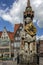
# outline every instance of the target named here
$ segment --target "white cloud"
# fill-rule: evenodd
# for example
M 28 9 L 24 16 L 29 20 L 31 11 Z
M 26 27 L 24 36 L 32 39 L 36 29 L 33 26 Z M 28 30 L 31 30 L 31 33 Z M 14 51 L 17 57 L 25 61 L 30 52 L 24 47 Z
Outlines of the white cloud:
M 43 40 L 43 34 L 40 38 L 40 40 Z
M 43 40 L 43 35 L 39 36 L 36 36 L 36 40 Z
M 5 14 L 6 15 L 2 15 L 2 18 L 8 21 L 12 21 L 12 19 L 9 15 Z
M 9 9 L 8 7 L 5 11 L 1 10 L 0 11 L 0 17 L 4 18 L 3 19 L 8 21 L 12 23 L 18 23 L 23 22 L 23 11 L 25 10 L 27 2 L 26 4 L 27 1 L 25 0 L 26 1 L 21 0 L 23 1 L 19 0 L 16 2 L 14 2 L 10 10 Z M 9 12 L 5 12 L 8 10 L 9 10 Z
M 27 4 L 27 0 L 23 1 L 25 0 L 18 0 L 17 2 L 15 1 L 11 7 L 11 9 L 7 8 L 5 9 L 7 10 L 0 10 L 0 17 L 4 18 L 3 19 L 8 21 L 14 24 L 14 23 L 18 23 L 23 22 L 23 13 L 25 10 Z M 36 22 L 36 20 L 38 20 L 40 21 L 37 21 L 37 24 L 39 27 L 43 28 L 43 24 L 42 26 L 43 22 L 43 0 L 30 0 L 31 4 L 32 7 L 35 12 L 34 18 L 33 22 Z M 4 5 L 5 7 L 5 4 Z
M 40 39 L 39 38 L 39 36 L 36 36 L 36 40 Z
M 38 20 L 37 25 L 41 28 L 43 28 L 43 20 L 39 21 Z
M 31 1 L 31 5 L 34 11 L 35 11 L 35 15 L 34 16 L 35 20 L 38 20 L 40 21 L 37 21 L 37 25 L 41 28 L 43 28 L 43 24 L 42 26 L 43 22 L 43 0 L 29 0 Z
M 2 4 L 2 6 L 6 6 L 6 4 Z
M 36 21 L 34 18 L 33 20 L 34 24 Z
M 36 0 L 32 3 L 37 7 L 43 2 L 40 0 Z

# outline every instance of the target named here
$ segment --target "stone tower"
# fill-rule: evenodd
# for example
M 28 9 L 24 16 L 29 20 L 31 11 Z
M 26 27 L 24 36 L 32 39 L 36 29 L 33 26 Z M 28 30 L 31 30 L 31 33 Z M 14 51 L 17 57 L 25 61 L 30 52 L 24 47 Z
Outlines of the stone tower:
M 23 24 L 23 28 L 20 34 L 21 36 L 21 41 L 20 52 L 21 54 L 25 54 L 25 53 L 29 55 L 33 53 L 36 53 L 36 29 L 32 21 L 33 21 L 34 15 L 34 11 L 33 11 L 31 6 L 30 5 L 30 0 L 27 1 L 27 6 L 24 13 L 24 17 Z

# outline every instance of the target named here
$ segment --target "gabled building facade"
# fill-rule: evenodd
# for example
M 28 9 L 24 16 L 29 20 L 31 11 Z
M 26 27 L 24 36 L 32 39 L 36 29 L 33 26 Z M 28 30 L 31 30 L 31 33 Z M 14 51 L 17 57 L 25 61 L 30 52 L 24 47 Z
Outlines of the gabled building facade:
M 20 33 L 23 27 L 23 25 L 21 24 L 15 24 L 14 31 L 14 49 L 17 49 L 15 50 L 20 49 L 21 40 Z
M 11 58 L 14 54 L 13 48 L 14 38 L 14 33 L 12 32 L 8 32 L 4 26 L 4 30 L 1 32 L 0 33 L 0 57 L 10 57 Z

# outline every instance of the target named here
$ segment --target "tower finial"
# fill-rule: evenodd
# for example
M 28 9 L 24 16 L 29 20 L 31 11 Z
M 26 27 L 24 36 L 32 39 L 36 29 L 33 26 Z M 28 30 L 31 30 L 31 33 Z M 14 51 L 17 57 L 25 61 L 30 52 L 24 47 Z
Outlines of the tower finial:
M 27 6 L 30 6 L 30 0 L 27 1 Z

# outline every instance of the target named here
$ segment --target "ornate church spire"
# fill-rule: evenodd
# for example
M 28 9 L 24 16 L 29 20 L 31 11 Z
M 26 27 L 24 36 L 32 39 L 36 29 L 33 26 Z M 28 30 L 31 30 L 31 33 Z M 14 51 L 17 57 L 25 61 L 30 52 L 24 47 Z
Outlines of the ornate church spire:
M 27 6 L 30 6 L 30 0 L 27 1 Z

